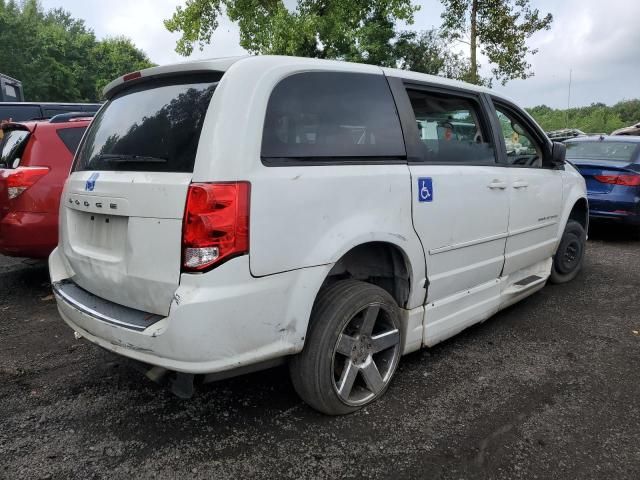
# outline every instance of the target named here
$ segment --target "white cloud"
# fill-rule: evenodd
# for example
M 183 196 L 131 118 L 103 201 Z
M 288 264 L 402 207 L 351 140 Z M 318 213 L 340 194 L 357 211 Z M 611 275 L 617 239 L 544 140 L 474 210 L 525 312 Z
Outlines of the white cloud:
M 584 105 L 595 102 L 613 103 L 624 98 L 640 97 L 637 86 L 640 75 L 640 30 L 637 23 L 640 16 L 640 2 L 628 0 L 563 0 L 531 0 L 543 13 L 552 12 L 555 18 L 551 31 L 537 33 L 531 40 L 531 46 L 539 49 L 539 54 L 530 58 L 536 76 L 525 81 L 512 81 L 505 87 L 496 87 L 522 104 L 531 106 L 544 103 L 556 107 L 565 106 L 567 102 L 569 69 L 573 70 L 572 105 Z M 46 9 L 62 7 L 77 18 L 82 18 L 98 37 L 125 35 L 148 54 L 152 61 L 162 64 L 186 60 L 174 52 L 175 42 L 180 37 L 165 30 L 162 20 L 171 16 L 177 5 L 185 4 L 184 0 L 41 0 Z M 190 58 L 201 58 L 245 54 L 239 44 L 239 35 L 237 27 L 224 18 L 210 44 L 202 52 L 196 49 Z M 421 30 L 439 27 L 442 6 L 439 0 L 423 0 L 414 25 L 406 27 Z M 288 7 L 295 6 L 295 0 L 285 0 Z

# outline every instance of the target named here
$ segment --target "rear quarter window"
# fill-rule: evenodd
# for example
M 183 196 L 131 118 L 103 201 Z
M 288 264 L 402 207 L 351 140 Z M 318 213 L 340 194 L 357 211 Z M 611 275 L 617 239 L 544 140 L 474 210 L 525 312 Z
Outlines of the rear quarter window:
M 58 136 L 72 155 L 74 155 L 78 147 L 84 133 L 87 127 L 75 127 L 73 128 L 58 129 L 57 134 Z
M 358 160 L 401 158 L 405 156 L 405 147 L 397 111 L 386 79 L 381 75 L 327 72 L 307 72 L 293 75 L 282 80 L 274 89 L 269 100 L 264 124 L 261 155 L 265 164 L 286 160 L 308 161 L 349 159 Z

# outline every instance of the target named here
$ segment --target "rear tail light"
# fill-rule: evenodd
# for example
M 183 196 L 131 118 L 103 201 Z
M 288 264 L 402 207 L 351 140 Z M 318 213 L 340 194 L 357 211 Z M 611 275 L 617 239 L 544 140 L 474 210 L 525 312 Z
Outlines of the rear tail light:
M 249 253 L 249 220 L 250 186 L 249 182 L 234 182 L 232 183 L 195 183 L 190 185 L 187 195 L 186 208 L 183 223 L 182 251 L 183 255 L 182 265 L 183 271 L 203 271 L 211 268 L 230 258 Z
M 14 199 L 21 195 L 25 191 L 36 183 L 41 178 L 49 172 L 49 168 L 45 167 L 16 167 L 18 168 L 5 170 L 4 175 L 9 199 Z
M 598 181 L 602 183 L 619 185 L 628 186 L 640 186 L 640 175 L 628 174 L 622 175 L 595 175 L 594 178 Z

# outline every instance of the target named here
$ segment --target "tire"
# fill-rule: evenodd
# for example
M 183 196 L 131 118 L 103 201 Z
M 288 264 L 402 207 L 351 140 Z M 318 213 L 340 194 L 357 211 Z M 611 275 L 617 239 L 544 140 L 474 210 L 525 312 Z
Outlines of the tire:
M 402 335 L 398 305 L 389 293 L 377 286 L 360 281 L 344 280 L 335 283 L 321 290 L 313 307 L 304 350 L 290 361 L 290 374 L 294 388 L 303 401 L 320 412 L 330 415 L 341 415 L 354 412 L 380 398 L 386 390 L 397 367 L 401 353 Z
M 553 264 L 550 278 L 550 282 L 556 284 L 566 283 L 574 279 L 580 271 L 583 265 L 585 251 L 586 249 L 586 232 L 581 224 L 573 220 L 569 220 L 567 224 L 558 248 L 553 258 Z

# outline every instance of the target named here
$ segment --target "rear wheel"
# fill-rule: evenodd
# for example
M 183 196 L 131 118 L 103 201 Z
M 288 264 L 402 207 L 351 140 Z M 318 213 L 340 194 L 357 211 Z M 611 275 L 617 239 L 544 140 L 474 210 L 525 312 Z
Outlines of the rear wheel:
M 586 233 L 582 225 L 578 222 L 570 219 L 567 224 L 557 251 L 553 259 L 553 264 L 550 279 L 552 283 L 559 284 L 568 282 L 574 279 L 582 268 L 586 246 Z
M 401 352 L 401 334 L 398 307 L 395 301 L 385 290 L 364 282 L 347 280 L 335 283 L 320 292 L 313 309 L 310 322 L 309 331 L 304 350 L 290 361 L 290 371 L 294 388 L 303 400 L 315 409 L 325 414 L 336 415 L 351 413 L 376 400 L 385 392 L 397 367 Z

